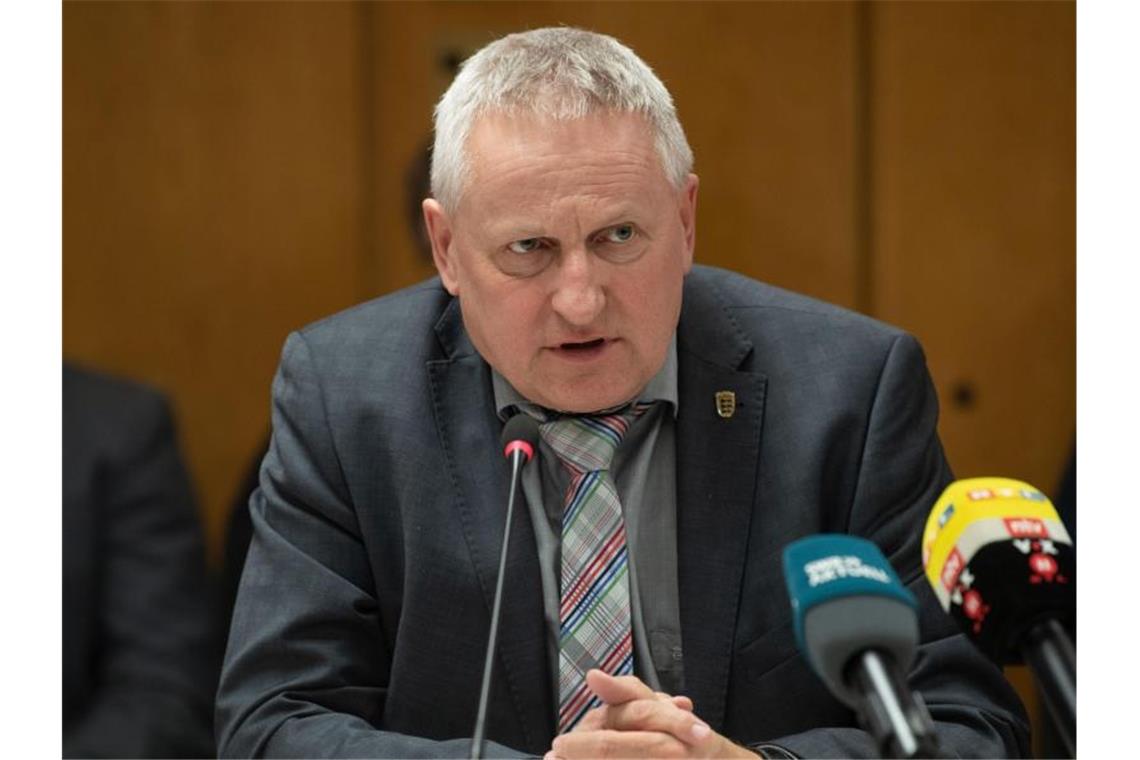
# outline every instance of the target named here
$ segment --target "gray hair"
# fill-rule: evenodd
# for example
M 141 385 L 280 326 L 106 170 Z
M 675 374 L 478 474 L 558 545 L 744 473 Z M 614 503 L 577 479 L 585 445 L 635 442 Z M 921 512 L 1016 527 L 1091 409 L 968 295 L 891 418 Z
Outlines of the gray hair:
M 671 95 L 655 74 L 632 50 L 610 36 L 568 27 L 539 29 L 508 35 L 488 44 L 468 59 L 436 106 L 434 143 L 431 166 L 432 195 L 448 210 L 455 210 L 469 177 L 466 143 L 477 117 L 489 112 L 526 113 L 558 120 L 572 120 L 603 111 L 638 113 L 645 117 L 651 127 L 666 176 L 680 189 L 692 168 L 693 155 L 676 114 Z

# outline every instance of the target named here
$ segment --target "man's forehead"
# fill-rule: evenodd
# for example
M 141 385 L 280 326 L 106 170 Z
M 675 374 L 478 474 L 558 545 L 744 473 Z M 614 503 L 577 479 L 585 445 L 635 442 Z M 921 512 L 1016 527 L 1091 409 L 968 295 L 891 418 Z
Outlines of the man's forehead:
M 539 116 L 496 113 L 478 119 L 468 140 L 469 180 L 467 194 L 482 210 L 498 209 L 505 213 L 516 207 L 529 207 L 521 216 L 531 215 L 535 207 L 546 207 L 570 199 L 604 213 L 619 214 L 647 204 L 648 196 L 659 197 L 670 186 L 650 132 L 641 115 L 624 113 L 600 113 L 573 120 L 556 120 Z
M 570 119 L 556 118 L 526 111 L 494 111 L 479 116 L 474 122 L 465 147 L 470 161 L 475 164 L 489 157 L 493 160 L 514 152 L 518 158 L 542 159 L 549 153 L 561 154 L 570 152 L 602 154 L 615 151 L 637 153 L 645 161 L 658 163 L 652 132 L 644 117 L 635 113 L 601 111 Z

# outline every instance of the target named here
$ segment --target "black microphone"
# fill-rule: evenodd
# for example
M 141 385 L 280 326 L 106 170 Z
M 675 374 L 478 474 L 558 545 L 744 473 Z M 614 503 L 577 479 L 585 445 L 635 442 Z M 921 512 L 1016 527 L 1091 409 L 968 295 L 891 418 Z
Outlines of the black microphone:
M 470 757 L 474 760 L 480 760 L 484 751 L 486 717 L 499 624 L 502 597 L 514 506 L 523 466 L 534 456 L 539 438 L 539 427 L 537 422 L 528 415 L 519 413 L 510 418 L 505 425 L 501 437 L 504 455 L 511 463 L 510 486 L 500 559 L 491 615 L 491 622 Z
M 1034 674 L 1048 710 L 1068 751 L 1074 753 L 1076 740 L 1076 654 L 1066 628 L 1076 621 L 1076 563 L 1074 546 L 1058 514 L 1045 495 L 1027 483 L 1006 478 L 990 477 L 957 481 L 948 486 L 930 513 L 923 539 L 923 557 L 927 578 L 942 606 L 982 651 L 1001 665 L 1027 663 Z
M 847 535 L 822 534 L 795 541 L 784 549 L 783 560 L 785 579 L 792 604 L 797 645 L 816 673 L 836 698 L 855 710 L 883 756 L 904 758 L 941 757 L 931 718 L 921 696 L 910 691 L 901 675 L 912 663 L 919 636 L 914 596 L 902 585 L 890 564 L 873 542 Z

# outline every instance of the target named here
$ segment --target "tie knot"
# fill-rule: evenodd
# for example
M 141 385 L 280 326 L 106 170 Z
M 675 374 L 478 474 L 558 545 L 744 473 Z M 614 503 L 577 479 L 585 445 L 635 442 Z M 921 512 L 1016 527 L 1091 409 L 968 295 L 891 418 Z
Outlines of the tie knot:
M 554 451 L 562 462 L 575 472 L 589 472 L 609 469 L 615 453 L 633 421 L 648 409 L 649 405 L 639 403 L 627 408 L 623 412 L 610 415 L 565 417 L 540 425 L 540 436 Z

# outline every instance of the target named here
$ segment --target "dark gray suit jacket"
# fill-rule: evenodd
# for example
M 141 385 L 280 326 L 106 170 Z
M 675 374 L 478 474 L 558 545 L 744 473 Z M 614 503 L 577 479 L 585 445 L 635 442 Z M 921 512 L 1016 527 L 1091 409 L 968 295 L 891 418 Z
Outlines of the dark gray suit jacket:
M 499 433 L 488 366 L 471 346 L 457 305 L 435 280 L 349 310 L 289 336 L 273 390 L 273 438 L 251 506 L 255 532 L 238 598 L 218 700 L 218 738 L 224 756 L 464 756 L 474 718 L 505 507 L 506 471 L 498 451 Z M 937 606 L 921 573 L 919 543 L 926 512 L 951 477 L 936 434 L 937 401 L 916 340 L 872 320 L 723 271 L 698 266 L 687 279 L 678 333 L 680 409 L 677 424 L 677 543 L 686 692 L 709 725 L 742 744 L 773 741 L 802 756 L 860 756 L 875 752 L 850 711 L 831 697 L 796 651 L 780 563 L 782 546 L 793 539 L 823 531 L 852 533 L 875 540 L 920 600 L 922 643 L 910 680 L 924 695 L 950 753 L 1000 757 L 1028 752 L 1025 713 L 999 671 L 974 650 Z M 555 733 L 538 559 L 527 509 L 515 511 L 499 653 L 489 713 L 489 754 L 544 753 Z M 735 391 L 739 408 L 730 420 L 717 417 L 713 395 L 722 389 Z

